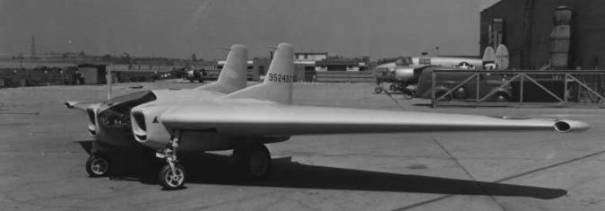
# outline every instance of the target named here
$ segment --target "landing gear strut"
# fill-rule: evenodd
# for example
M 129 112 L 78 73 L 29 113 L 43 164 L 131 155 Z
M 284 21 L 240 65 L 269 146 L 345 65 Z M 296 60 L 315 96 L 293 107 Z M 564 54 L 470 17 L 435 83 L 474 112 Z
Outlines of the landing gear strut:
M 233 154 L 235 161 L 236 167 L 240 172 L 244 176 L 249 179 L 261 179 L 266 177 L 269 175 L 271 167 L 271 161 L 270 152 L 264 144 L 257 143 L 253 144 L 243 145 L 234 149 Z
M 156 157 L 165 159 L 167 164 L 161 169 L 158 175 L 159 182 L 165 190 L 174 190 L 183 188 L 185 181 L 186 177 L 186 173 L 184 167 L 178 163 L 177 154 L 177 149 L 179 145 L 180 131 L 176 131 L 174 135 L 171 139 L 171 143 L 160 153 L 156 153 Z

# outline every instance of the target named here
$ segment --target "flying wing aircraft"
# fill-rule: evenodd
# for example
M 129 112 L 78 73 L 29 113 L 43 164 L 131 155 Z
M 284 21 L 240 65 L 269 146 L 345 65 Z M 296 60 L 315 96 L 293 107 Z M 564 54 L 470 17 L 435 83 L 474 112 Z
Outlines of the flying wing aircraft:
M 196 102 L 212 98 L 216 98 L 228 94 L 246 87 L 247 79 L 247 50 L 245 46 L 237 44 L 231 47 L 227 59 L 226 63 L 221 71 L 217 81 L 212 83 L 188 90 L 153 90 L 137 92 L 113 98 L 105 102 L 93 103 L 65 102 L 65 104 L 68 108 L 81 110 L 86 112 L 88 117 L 88 131 L 94 138 L 93 147 L 92 152 L 86 163 L 86 171 L 91 176 L 105 176 L 111 171 L 111 163 L 118 162 L 118 158 L 112 157 L 109 152 L 118 152 L 132 154 L 142 151 L 138 148 L 148 149 L 140 146 L 133 138 L 130 119 L 130 109 L 141 104 L 152 104 L 158 106 L 183 102 Z M 153 157 L 153 151 L 150 157 Z
M 166 164 L 159 173 L 159 180 L 164 189 L 177 189 L 183 186 L 186 176 L 185 169 L 178 162 L 176 151 L 205 151 L 234 149 L 234 157 L 241 172 L 256 178 L 263 177 L 268 174 L 271 165 L 270 153 L 264 144 L 285 141 L 294 135 L 360 133 L 413 132 L 422 131 L 467 131 L 490 130 L 541 130 L 548 129 L 563 132 L 585 129 L 589 126 L 583 122 L 564 120 L 516 119 L 472 115 L 392 111 L 292 105 L 292 83 L 294 76 L 293 45 L 283 43 L 278 46 L 267 75 L 262 83 L 237 91 L 225 96 L 200 102 L 177 103 L 160 105 L 153 103 L 140 104 L 131 110 L 132 128 L 135 140 L 157 151 L 157 156 L 166 160 Z

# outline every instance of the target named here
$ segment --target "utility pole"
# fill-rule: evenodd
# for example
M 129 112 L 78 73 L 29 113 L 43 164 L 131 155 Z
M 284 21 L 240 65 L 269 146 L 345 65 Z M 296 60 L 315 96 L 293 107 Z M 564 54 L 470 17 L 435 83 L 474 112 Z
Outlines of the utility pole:
M 31 58 L 35 58 L 36 56 L 36 45 L 35 36 L 34 37 L 32 34 L 31 41 L 30 48 L 31 46 L 30 52 L 31 50 L 30 54 Z
M 524 46 L 521 51 L 521 68 L 530 68 L 532 61 L 532 54 L 533 40 L 532 38 L 534 22 L 534 16 L 535 0 L 526 0 L 524 5 L 523 24 L 523 29 L 522 33 Z
M 107 95 L 107 100 L 109 101 L 111 99 L 112 95 L 112 73 L 111 75 L 112 68 L 112 64 L 107 64 L 106 67 L 106 77 Z

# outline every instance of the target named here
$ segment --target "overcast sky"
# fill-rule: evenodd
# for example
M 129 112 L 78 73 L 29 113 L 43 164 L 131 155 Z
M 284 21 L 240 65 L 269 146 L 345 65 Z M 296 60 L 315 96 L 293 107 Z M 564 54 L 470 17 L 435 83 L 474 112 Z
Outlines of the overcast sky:
M 424 51 L 433 52 L 438 45 L 442 54 L 458 54 L 473 55 L 478 54 L 479 30 L 479 11 L 498 0 L 281 0 L 62 0 L 0 0 L 0 55 L 23 53 L 29 54 L 31 35 L 36 36 L 38 52 L 84 51 L 93 54 L 119 54 L 125 52 L 138 56 L 188 57 L 193 53 L 208 59 L 224 57 L 225 52 L 219 49 L 235 43 L 242 43 L 249 47 L 251 56 L 265 56 L 272 46 L 283 41 L 294 43 L 298 51 L 325 51 L 332 55 L 353 56 L 390 57 L 402 55 L 417 55 Z

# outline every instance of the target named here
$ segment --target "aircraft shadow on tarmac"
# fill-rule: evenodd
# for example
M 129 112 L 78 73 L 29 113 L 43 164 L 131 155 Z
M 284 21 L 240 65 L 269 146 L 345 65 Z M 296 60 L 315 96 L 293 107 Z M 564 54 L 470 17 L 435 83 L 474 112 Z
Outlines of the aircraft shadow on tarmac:
M 528 197 L 543 199 L 552 199 L 567 195 L 567 190 L 559 189 L 487 182 L 415 175 L 399 174 L 340 168 L 309 165 L 292 161 L 290 157 L 274 159 L 272 161 L 272 172 L 267 179 L 253 181 L 241 178 L 233 166 L 233 161 L 230 156 L 205 153 L 198 153 L 194 154 L 183 154 L 180 158 L 188 174 L 188 183 L 234 185 L 268 187 L 343 190 L 423 193 L 466 195 L 482 195 Z M 146 174 L 155 176 L 157 166 L 149 169 L 140 169 L 144 166 L 150 167 L 131 162 L 124 162 L 120 165 L 137 165 L 132 167 L 124 166 L 119 169 L 137 169 Z M 112 179 L 126 180 L 133 177 L 113 177 Z M 141 182 L 149 182 L 148 178 L 136 177 Z

